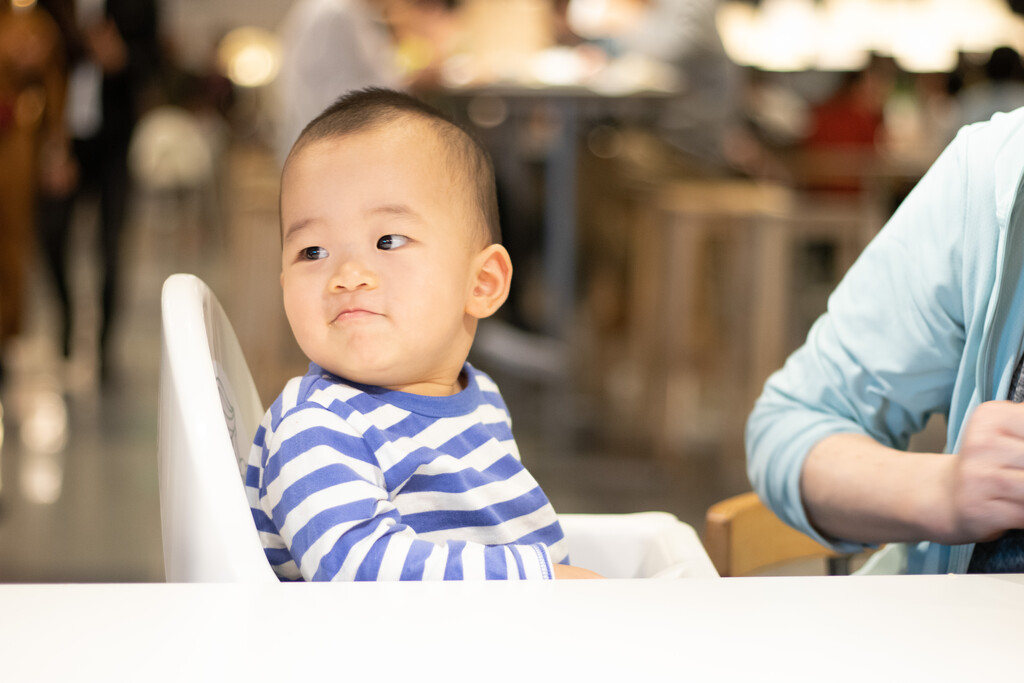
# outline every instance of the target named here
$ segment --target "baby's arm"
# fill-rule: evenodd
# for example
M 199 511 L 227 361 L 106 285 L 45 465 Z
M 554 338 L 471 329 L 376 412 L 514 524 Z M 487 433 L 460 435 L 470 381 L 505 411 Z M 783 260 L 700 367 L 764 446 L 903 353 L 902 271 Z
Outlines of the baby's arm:
M 554 577 L 557 579 L 600 579 L 604 577 L 588 569 L 568 565 L 556 564 L 554 567 Z
M 305 580 L 354 580 L 511 579 L 554 578 L 554 569 L 544 544 L 487 545 L 463 541 L 435 542 L 422 538 L 405 523 L 391 500 L 382 469 L 363 439 L 340 417 L 322 408 L 306 408 L 293 411 L 281 421 L 266 446 L 259 504 L 274 523 Z

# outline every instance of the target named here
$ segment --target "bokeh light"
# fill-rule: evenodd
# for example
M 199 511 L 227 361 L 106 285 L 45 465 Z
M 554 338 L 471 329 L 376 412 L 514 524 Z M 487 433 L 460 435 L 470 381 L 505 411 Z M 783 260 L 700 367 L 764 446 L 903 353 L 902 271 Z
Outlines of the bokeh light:
M 254 27 L 242 27 L 230 31 L 221 41 L 218 47 L 218 60 L 223 73 L 236 85 L 253 88 L 267 85 L 277 76 L 281 63 L 281 47 L 278 39 L 269 31 Z

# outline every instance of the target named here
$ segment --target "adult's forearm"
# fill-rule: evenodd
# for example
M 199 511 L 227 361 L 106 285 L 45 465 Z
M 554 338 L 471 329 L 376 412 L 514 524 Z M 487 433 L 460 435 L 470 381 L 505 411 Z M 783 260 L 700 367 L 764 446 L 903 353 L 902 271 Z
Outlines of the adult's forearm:
M 836 434 L 823 439 L 809 453 L 802 470 L 801 492 L 806 512 L 812 525 L 826 537 L 870 544 L 905 541 L 944 540 L 951 536 L 954 524 L 950 512 L 952 454 L 908 453 L 883 446 L 869 437 L 858 434 Z

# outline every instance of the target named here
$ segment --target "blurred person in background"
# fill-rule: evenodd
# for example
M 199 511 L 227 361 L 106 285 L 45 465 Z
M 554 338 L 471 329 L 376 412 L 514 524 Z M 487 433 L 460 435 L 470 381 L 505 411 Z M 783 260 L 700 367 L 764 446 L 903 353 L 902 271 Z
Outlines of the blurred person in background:
M 71 129 L 73 154 L 78 166 L 78 183 L 69 189 L 44 192 L 39 213 L 39 237 L 62 307 L 62 352 L 65 357 L 72 355 L 72 307 L 68 279 L 68 250 L 75 200 L 87 193 L 98 194 L 100 218 L 97 236 L 102 272 L 101 319 L 98 332 L 100 379 L 107 379 L 111 368 L 111 334 L 116 315 L 121 273 L 120 254 L 130 187 L 127 160 L 129 144 L 135 125 L 155 82 L 160 60 L 158 37 L 158 9 L 156 0 L 75 0 L 74 24 L 67 38 L 70 70 L 66 118 Z
M 276 80 L 275 102 L 277 123 L 276 154 L 282 163 L 302 128 L 340 95 L 350 91 L 368 87 L 399 88 L 416 86 L 417 82 L 405 76 L 399 66 L 399 40 L 416 34 L 426 43 L 437 42 L 451 30 L 448 24 L 457 3 L 453 0 L 296 0 L 287 14 L 280 32 L 283 52 L 281 71 Z M 430 65 L 419 65 L 418 76 L 423 80 L 434 79 L 442 50 L 435 49 Z
M 350 90 L 374 86 L 390 88 L 398 87 L 402 83 L 395 56 L 395 47 L 384 17 L 387 0 L 296 0 L 286 16 L 281 30 L 282 66 L 275 83 L 278 126 L 276 147 L 279 160 L 283 161 L 302 128 L 341 94 Z
M 726 54 L 715 22 L 720 0 L 627 0 L 632 6 L 632 19 L 608 42 L 612 50 L 625 54 L 635 54 L 669 65 L 677 72 L 681 93 L 668 103 L 658 121 L 661 137 L 677 150 L 699 171 L 716 173 L 731 165 L 728 152 L 728 138 L 736 130 L 740 92 L 740 72 Z
M 879 158 L 879 149 L 885 137 L 885 107 L 895 85 L 895 66 L 888 60 L 875 59 L 864 70 L 842 73 L 838 85 L 830 95 L 810 108 L 808 134 L 801 144 L 794 179 L 798 185 L 810 190 L 834 193 L 854 193 L 863 190 L 863 177 Z
M 32 257 L 32 231 L 36 190 L 41 187 L 49 191 L 61 191 L 71 185 L 74 172 L 70 159 L 63 120 L 66 76 L 61 37 L 57 24 L 49 13 L 33 4 L 26 8 L 14 7 L 6 0 L 0 2 L 0 327 L 0 382 L 3 377 L 3 354 L 9 343 L 21 330 L 25 313 L 24 300 L 27 271 Z
M 957 96 L 960 125 L 987 120 L 996 112 L 1009 112 L 1024 105 L 1024 65 L 1018 52 L 1011 47 L 1002 46 L 995 49 L 985 64 L 984 71 L 985 78 L 981 81 L 967 86 Z
M 437 88 L 442 87 L 444 64 L 463 44 L 466 33 L 462 16 L 462 0 L 391 0 L 388 9 L 387 20 L 397 45 L 398 59 L 406 87 L 418 97 L 429 97 Z

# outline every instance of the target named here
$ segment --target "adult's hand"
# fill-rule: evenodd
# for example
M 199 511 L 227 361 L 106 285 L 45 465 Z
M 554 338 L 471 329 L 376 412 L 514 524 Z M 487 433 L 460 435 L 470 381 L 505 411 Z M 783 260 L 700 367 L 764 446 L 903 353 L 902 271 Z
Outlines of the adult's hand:
M 826 537 L 870 544 L 930 540 L 952 545 L 992 539 L 1009 528 L 1024 528 L 1024 406 L 995 400 L 980 405 L 966 423 L 959 453 L 951 454 L 902 452 L 882 445 L 864 434 L 838 434 L 823 439 L 809 452 L 801 474 L 802 498 L 810 523 Z
M 1015 404 L 1008 401 L 992 401 L 981 404 L 974 412 L 966 424 L 960 451 L 951 462 L 949 536 L 946 542 L 959 543 L 991 540 L 1010 528 L 1024 528 L 1024 404 Z

